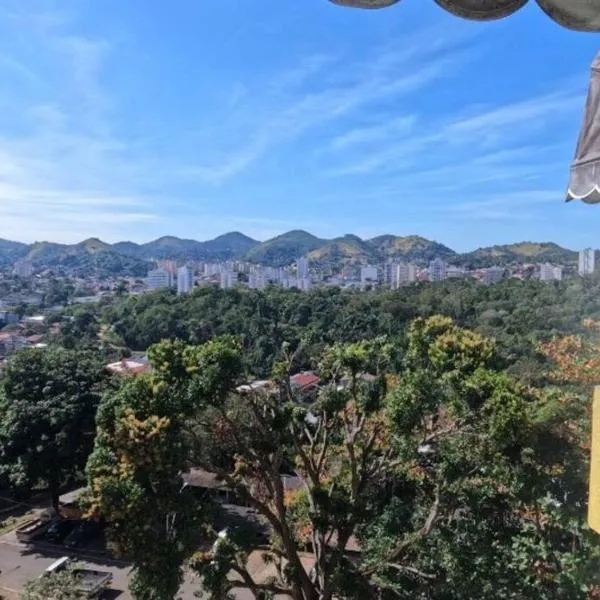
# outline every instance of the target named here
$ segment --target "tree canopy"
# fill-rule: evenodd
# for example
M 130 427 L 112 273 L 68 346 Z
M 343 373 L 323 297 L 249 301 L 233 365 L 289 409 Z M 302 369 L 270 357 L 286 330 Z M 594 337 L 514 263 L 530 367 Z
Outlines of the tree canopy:
M 94 439 L 94 420 L 104 376 L 102 363 L 95 354 L 56 348 L 25 348 L 14 354 L 3 367 L 2 386 L 0 390 L 0 468 L 18 488 L 33 488 L 44 482 L 50 490 L 54 507 L 58 507 L 58 497 L 61 486 L 75 479 L 83 470 Z
M 161 587 L 153 577 L 136 578 L 135 599 L 172 600 L 185 562 L 199 573 L 205 593 L 219 600 L 243 586 L 260 599 L 281 593 L 297 600 L 414 598 L 448 600 L 510 598 L 587 599 L 597 584 L 598 550 L 585 523 L 587 456 L 568 423 L 585 409 L 575 397 L 567 404 L 558 392 L 532 388 L 503 372 L 495 342 L 478 333 L 462 328 L 449 318 L 438 316 L 414 321 L 409 328 L 403 349 L 383 338 L 330 344 L 314 359 L 322 383 L 317 394 L 306 398 L 289 380 L 302 349 L 285 345 L 272 370 L 273 385 L 257 389 L 238 386 L 247 380 L 242 343 L 228 335 L 194 347 L 167 341 L 151 349 L 154 374 L 125 382 L 118 393 L 105 396 L 99 415 L 99 438 L 88 467 L 89 483 L 99 507 L 110 515 L 109 535 L 131 554 L 138 574 L 150 567 L 174 574 L 163 578 L 173 584 Z M 203 515 L 189 511 L 188 496 L 180 497 L 182 471 L 192 465 L 215 474 L 255 513 L 267 536 L 258 541 L 255 520 L 210 537 L 213 550 L 195 552 L 188 526 L 197 531 L 200 518 L 210 533 L 213 515 L 205 498 Z M 271 568 L 270 576 L 259 581 L 247 567 L 250 556 L 257 551 Z M 177 551 L 171 552 L 164 517 L 169 514 L 189 515 L 179 520 Z

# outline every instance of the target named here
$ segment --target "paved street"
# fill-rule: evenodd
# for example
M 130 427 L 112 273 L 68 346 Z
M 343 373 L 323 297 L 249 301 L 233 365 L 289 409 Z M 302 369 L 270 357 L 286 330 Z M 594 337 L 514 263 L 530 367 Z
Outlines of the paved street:
M 19 592 L 27 582 L 37 577 L 58 558 L 69 554 L 90 568 L 98 570 L 109 571 L 114 575 L 111 589 L 106 592 L 103 598 L 107 600 L 131 600 L 131 596 L 128 591 L 129 567 L 122 562 L 110 560 L 81 551 L 76 553 L 66 552 L 64 548 L 57 548 L 47 544 L 36 544 L 35 547 L 21 544 L 17 541 L 13 532 L 0 537 L 0 595 L 4 596 L 9 600 L 18 600 Z M 198 597 L 193 594 L 200 588 L 190 575 L 186 580 L 179 595 L 181 600 L 194 600 Z M 244 589 L 236 593 L 237 600 L 252 600 L 253 596 Z M 259 570 L 258 564 L 253 571 Z

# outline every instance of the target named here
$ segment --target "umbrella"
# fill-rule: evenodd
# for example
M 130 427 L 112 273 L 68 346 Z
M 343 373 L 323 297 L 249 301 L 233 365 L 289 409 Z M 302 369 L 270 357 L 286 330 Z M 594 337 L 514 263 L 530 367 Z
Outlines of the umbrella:
M 577 147 L 574 161 L 571 168 L 571 174 L 569 186 L 567 192 L 567 201 L 578 199 L 590 204 L 600 202 L 600 52 L 592 65 L 592 74 L 583 123 Z
M 598 0 L 535 0 L 544 12 L 560 25 L 573 30 L 600 32 L 600 8 Z M 506 17 L 523 7 L 530 0 L 435 0 L 441 7 L 454 14 L 461 17 L 474 20 L 492 20 Z M 338 5 L 358 8 L 375 9 L 389 7 L 399 2 L 401 0 L 329 0 Z

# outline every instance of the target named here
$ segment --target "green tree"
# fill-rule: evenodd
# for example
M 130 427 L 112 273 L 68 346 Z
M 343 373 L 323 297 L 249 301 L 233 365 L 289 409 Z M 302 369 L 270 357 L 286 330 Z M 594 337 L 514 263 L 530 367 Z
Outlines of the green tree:
M 98 416 L 99 436 L 87 469 L 94 505 L 111 519 L 110 536 L 136 562 L 135 598 L 141 600 L 172 600 L 186 559 L 200 576 L 204 592 L 219 600 L 227 598 L 235 588 L 245 588 L 260 600 L 280 594 L 298 600 L 418 598 L 422 600 L 498 600 L 502 599 L 585 600 L 598 590 L 598 548 L 585 525 L 587 462 L 580 438 L 569 425 L 583 409 L 577 398 L 553 389 L 543 391 L 526 386 L 502 371 L 505 362 L 493 340 L 460 326 L 449 318 L 436 316 L 412 322 L 403 345 L 392 344 L 385 338 L 328 344 L 316 358 L 303 357 L 319 332 L 312 330 L 294 344 L 283 344 L 272 370 L 272 387 L 246 388 L 244 342 L 227 335 L 195 347 L 172 341 L 150 349 L 154 374 L 126 381 L 119 392 L 106 397 Z M 208 552 L 196 552 L 186 522 L 198 525 L 209 516 L 195 513 L 189 496 L 180 494 L 181 473 L 192 464 L 214 473 L 254 511 L 269 533 L 265 542 L 250 534 L 253 524 L 238 528 L 233 523 Z M 290 376 L 305 360 L 314 363 L 322 379 L 315 397 L 303 397 L 291 383 Z M 248 568 L 250 555 L 258 550 L 273 569 L 269 580 L 258 580 Z M 168 515 L 183 515 L 176 543 L 165 527 Z M 302 485 L 287 487 L 291 475 Z M 311 565 L 306 566 L 306 549 L 312 554 Z
M 176 381 L 185 374 L 177 368 L 177 354 L 184 349 L 182 344 L 165 342 L 154 347 L 150 354 L 154 369 L 154 374 L 124 380 L 118 391 L 107 393 L 98 409 L 95 448 L 88 461 L 89 497 L 89 512 L 100 512 L 109 522 L 108 537 L 115 551 L 133 560 L 134 568 L 131 591 L 136 600 L 173 600 L 181 584 L 183 563 L 197 540 L 202 516 L 189 489 L 183 484 L 182 473 L 188 469 L 189 450 L 184 433 L 185 418 L 190 414 L 190 399 Z
M 45 575 L 29 582 L 19 597 L 19 600 L 87 600 L 88 596 L 86 592 L 81 589 L 78 577 L 71 568 Z
M 77 478 L 82 472 L 94 438 L 94 417 L 104 376 L 102 363 L 95 354 L 54 348 L 35 349 L 27 348 L 16 352 L 4 366 L 0 392 L 0 469 L 7 473 L 14 486 L 30 489 L 42 482 L 46 483 L 51 494 L 53 507 L 57 510 L 60 487 Z

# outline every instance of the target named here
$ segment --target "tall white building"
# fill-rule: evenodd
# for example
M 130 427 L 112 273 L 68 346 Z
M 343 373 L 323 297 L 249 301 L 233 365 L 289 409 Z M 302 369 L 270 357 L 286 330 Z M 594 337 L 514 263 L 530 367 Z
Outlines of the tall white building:
M 579 274 L 582 276 L 590 275 L 594 273 L 595 269 L 595 249 L 590 248 L 580 251 L 579 256 Z
M 217 263 L 205 263 L 204 268 L 204 274 L 205 276 L 210 277 L 214 276 L 220 273 L 221 271 L 221 267 L 222 266 Z
M 448 265 L 446 269 L 446 278 L 450 279 L 451 278 L 457 279 L 458 278 L 464 278 L 467 273 L 465 268 L 451 265 Z
M 297 260 L 297 277 L 300 281 L 300 279 L 306 279 L 309 275 L 309 262 L 307 258 L 303 257 Z
M 237 274 L 231 270 L 223 270 L 220 275 L 221 283 L 221 287 L 225 289 L 232 288 L 237 281 Z
M 367 285 L 374 285 L 378 284 L 379 278 L 378 269 L 374 266 L 365 266 L 361 268 L 361 284 L 363 287 Z
M 416 281 L 416 268 L 414 264 L 408 263 L 401 263 L 397 265 L 397 274 L 396 279 L 398 284 L 411 283 Z
M 297 285 L 298 289 L 308 292 L 312 289 L 312 280 L 309 276 L 304 278 L 298 278 L 297 281 Z
M 446 279 L 446 274 L 447 266 L 445 262 L 439 258 L 437 258 L 430 262 L 428 273 L 429 277 L 429 281 L 434 282 L 442 281 Z
M 33 265 L 32 261 L 26 260 L 21 260 L 14 263 L 13 269 L 14 275 L 23 278 L 30 278 L 33 274 Z
M 382 272 L 382 276 L 383 284 L 387 287 L 394 289 L 398 288 L 398 264 L 393 262 L 386 262 L 383 266 Z
M 178 294 L 186 294 L 192 291 L 194 284 L 194 275 L 193 271 L 191 267 L 186 265 L 179 268 L 177 272 L 177 290 Z
M 171 273 L 167 270 L 163 268 L 160 268 L 149 271 L 146 280 L 146 287 L 150 290 L 154 290 L 166 287 L 171 287 L 172 282 L 172 278 Z
M 484 271 L 483 275 L 483 279 L 484 283 L 489 284 L 495 284 L 500 282 L 504 278 L 505 270 L 500 267 L 490 267 Z
M 548 263 L 540 264 L 540 280 L 546 282 L 558 280 L 558 281 L 562 280 L 562 267 L 556 267 Z
M 265 289 L 267 282 L 267 280 L 263 274 L 259 273 L 250 273 L 248 279 L 248 287 L 252 289 Z

